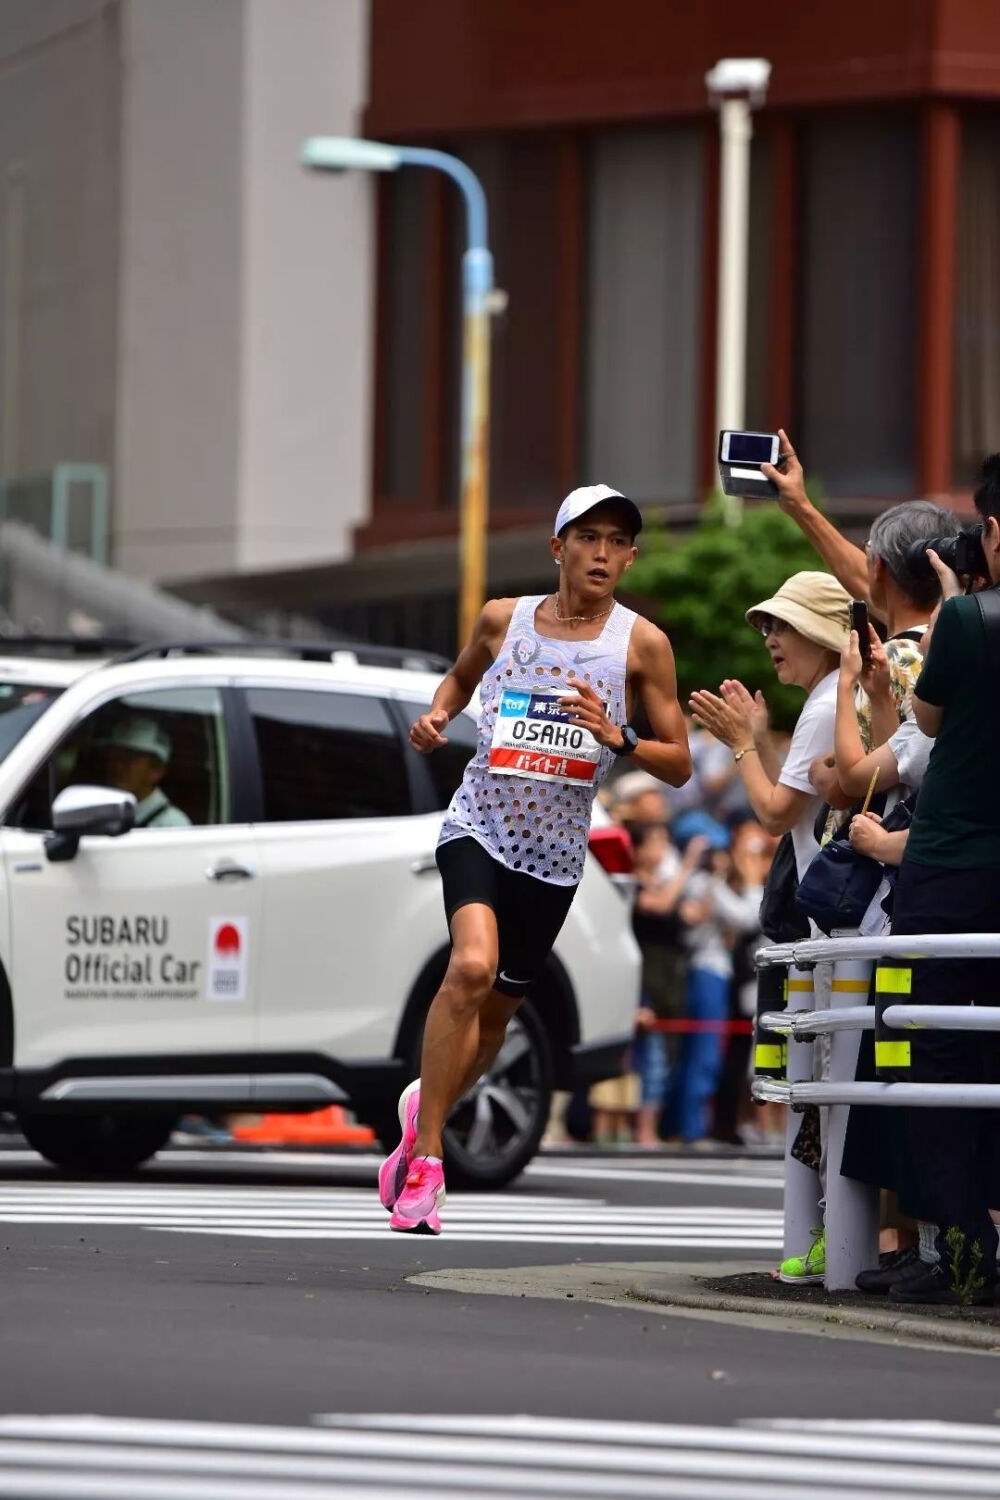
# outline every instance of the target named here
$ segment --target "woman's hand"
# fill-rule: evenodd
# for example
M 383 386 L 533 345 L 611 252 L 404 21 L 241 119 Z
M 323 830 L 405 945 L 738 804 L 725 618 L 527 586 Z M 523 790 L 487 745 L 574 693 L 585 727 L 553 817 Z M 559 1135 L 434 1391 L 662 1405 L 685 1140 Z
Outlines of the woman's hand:
M 690 707 L 695 721 L 722 743 L 733 749 L 745 748 L 754 742 L 751 714 L 745 703 L 736 694 L 727 698 L 718 696 L 705 689 L 691 694 Z
M 858 633 L 852 629 L 841 655 L 840 680 L 841 685 L 854 688 L 859 682 L 870 698 L 891 694 L 891 678 L 889 661 L 883 645 L 875 629 L 868 625 L 869 663 L 865 665 L 861 653 Z
M 881 827 L 882 819 L 876 814 L 869 812 L 855 816 L 852 820 L 849 832 L 849 840 L 853 849 L 862 854 L 881 862 L 881 853 L 883 842 L 885 836 Z
M 731 707 L 740 709 L 745 715 L 754 743 L 759 744 L 769 733 L 769 711 L 762 692 L 758 690 L 752 697 L 747 688 L 738 680 L 728 679 L 721 684 L 720 692 L 725 703 Z
M 860 649 L 858 632 L 852 629 L 841 654 L 840 677 L 841 684 L 853 689 L 861 678 L 863 665 Z
M 862 687 L 870 699 L 891 697 L 892 684 L 889 660 L 883 644 L 873 627 L 869 624 L 870 655 L 869 664 L 860 672 L 860 681 Z

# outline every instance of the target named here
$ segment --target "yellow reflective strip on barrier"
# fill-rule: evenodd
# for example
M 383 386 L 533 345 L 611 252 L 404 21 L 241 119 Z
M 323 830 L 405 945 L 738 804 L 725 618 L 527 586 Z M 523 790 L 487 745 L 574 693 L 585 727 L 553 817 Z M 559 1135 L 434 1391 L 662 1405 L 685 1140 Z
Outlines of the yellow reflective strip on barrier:
M 911 1046 L 909 1040 L 889 1041 L 875 1041 L 875 1061 L 876 1067 L 909 1067 L 911 1063 Z
M 771 1044 L 761 1044 L 756 1047 L 754 1060 L 756 1068 L 779 1068 L 783 1066 L 785 1060 L 784 1053 L 785 1049 L 781 1045 Z
M 839 993 L 867 993 L 870 986 L 870 979 L 833 979 L 832 984 L 832 990 Z
M 876 970 L 876 991 L 880 994 L 910 994 L 912 990 L 912 969 L 906 968 L 880 967 Z
M 814 989 L 814 982 L 810 979 L 804 980 L 799 979 L 795 980 L 788 980 L 786 983 L 788 992 L 812 992 Z

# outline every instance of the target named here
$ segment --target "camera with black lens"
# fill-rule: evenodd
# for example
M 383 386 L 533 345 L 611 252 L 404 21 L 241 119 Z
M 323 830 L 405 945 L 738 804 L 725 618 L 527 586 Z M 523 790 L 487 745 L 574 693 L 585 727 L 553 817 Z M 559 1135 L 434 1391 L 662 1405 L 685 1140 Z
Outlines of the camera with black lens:
M 945 565 L 959 576 L 977 579 L 989 579 L 989 571 L 982 543 L 982 526 L 977 524 L 963 529 L 956 534 L 935 539 L 921 539 L 910 544 L 907 550 L 907 561 L 915 574 L 925 578 L 935 576 L 932 566 L 926 555 L 928 549 L 933 549 Z

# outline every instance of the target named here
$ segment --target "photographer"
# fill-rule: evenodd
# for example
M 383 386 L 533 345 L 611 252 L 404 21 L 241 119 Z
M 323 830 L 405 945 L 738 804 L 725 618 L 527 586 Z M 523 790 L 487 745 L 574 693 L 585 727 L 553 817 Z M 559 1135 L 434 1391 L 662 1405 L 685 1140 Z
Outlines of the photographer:
M 927 657 L 913 697 L 913 713 L 921 730 L 936 741 L 917 804 L 898 880 L 893 918 L 894 934 L 1000 932 L 1000 806 L 994 769 L 1000 737 L 1000 654 L 990 589 L 980 602 L 974 595 L 947 598 L 933 627 Z M 988 1206 L 1000 1201 L 1000 1167 L 995 1116 L 988 1110 L 915 1108 L 907 1112 L 908 1142 L 923 1179 L 928 1216 L 940 1226 L 936 1244 L 940 1262 L 893 1291 L 899 1301 L 952 1304 L 962 1300 L 961 1291 L 978 1303 L 991 1302 L 996 1282 L 997 1233 Z M 910 1062 L 907 1076 L 914 1082 L 1000 1082 L 1000 1051 L 995 1033 L 915 1030 L 907 1034 Z M 898 989 L 915 1004 L 995 1004 L 1000 974 L 1000 961 L 923 959 L 909 966 L 894 965 Z M 987 458 L 973 501 L 983 522 L 979 566 L 995 585 L 1000 579 L 1000 456 Z

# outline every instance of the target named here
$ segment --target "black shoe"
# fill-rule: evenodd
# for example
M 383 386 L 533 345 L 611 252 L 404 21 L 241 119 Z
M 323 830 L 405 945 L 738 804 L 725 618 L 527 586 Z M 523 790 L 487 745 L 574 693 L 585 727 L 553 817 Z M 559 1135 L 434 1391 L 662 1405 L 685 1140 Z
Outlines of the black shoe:
M 880 1254 L 878 1268 L 862 1271 L 856 1278 L 856 1287 L 867 1294 L 886 1295 L 892 1286 L 902 1283 L 921 1273 L 923 1266 L 916 1246 Z
M 943 1268 L 939 1262 L 926 1267 L 923 1273 L 893 1285 L 888 1292 L 890 1300 L 906 1304 L 941 1305 L 956 1306 L 963 1305 L 952 1286 L 950 1272 Z M 969 1296 L 967 1305 L 978 1306 L 993 1306 L 996 1280 L 990 1279 Z

